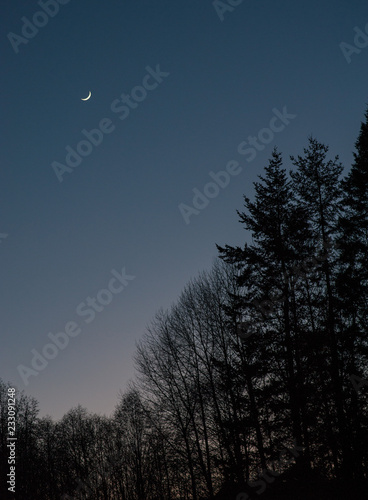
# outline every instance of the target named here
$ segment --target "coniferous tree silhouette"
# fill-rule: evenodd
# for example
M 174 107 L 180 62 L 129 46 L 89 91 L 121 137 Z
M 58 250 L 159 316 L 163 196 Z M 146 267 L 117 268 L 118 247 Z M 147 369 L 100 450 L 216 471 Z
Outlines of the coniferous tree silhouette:
M 176 302 L 168 311 L 160 311 L 137 346 L 135 381 L 121 397 L 111 418 L 95 415 L 80 406 L 72 409 L 57 423 L 49 417 L 39 418 L 37 400 L 16 391 L 17 494 L 9 496 L 5 479 L 7 472 L 7 385 L 0 380 L 0 498 L 28 499 L 150 500 L 275 499 L 322 500 L 349 498 L 368 499 L 368 109 L 358 137 L 352 168 L 341 181 L 342 168 L 337 157 L 329 160 L 327 147 L 311 137 L 302 155 L 291 159 L 295 169 L 288 175 L 281 155 L 275 148 L 263 174 L 255 184 L 254 200 L 244 196 L 244 210 L 237 213 L 252 242 L 241 247 L 217 246 L 221 257 L 210 269 L 189 282 Z

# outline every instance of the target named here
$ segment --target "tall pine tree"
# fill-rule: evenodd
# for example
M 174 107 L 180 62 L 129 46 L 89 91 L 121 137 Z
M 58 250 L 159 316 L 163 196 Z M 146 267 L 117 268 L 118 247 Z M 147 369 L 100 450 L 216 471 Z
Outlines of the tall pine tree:
M 256 394 L 258 405 L 262 406 L 263 421 L 270 419 L 268 424 L 263 427 L 262 441 L 268 443 L 265 447 L 269 459 L 274 459 L 274 453 L 288 441 L 305 448 L 305 453 L 301 454 L 297 461 L 302 471 L 309 467 L 308 448 L 308 439 L 303 419 L 307 413 L 303 381 L 304 377 L 299 349 L 300 339 L 296 326 L 295 307 L 295 269 L 306 252 L 302 244 L 309 235 L 305 209 L 295 204 L 290 182 L 287 178 L 286 170 L 282 168 L 282 156 L 275 148 L 268 166 L 265 169 L 265 177 L 259 176 L 261 182 L 254 183 L 256 193 L 254 203 L 248 197 L 244 197 L 246 212 L 238 212 L 241 224 L 252 233 L 253 245 L 245 244 L 243 249 L 227 245 L 223 248 L 218 246 L 221 258 L 236 265 L 242 271 L 239 278 L 239 285 L 244 289 L 243 300 L 240 304 L 240 312 L 247 329 L 244 345 L 245 354 L 244 359 L 253 359 L 253 379 L 248 381 L 248 392 Z M 243 369 L 247 375 L 251 371 L 246 363 Z M 276 425 L 272 415 L 276 412 L 279 414 Z M 259 321 L 255 326 L 256 315 Z M 287 404 L 281 403 L 286 400 Z
M 367 341 L 368 327 L 368 108 L 365 115 L 366 121 L 361 124 L 360 133 L 355 145 L 354 162 L 348 175 L 342 182 L 342 188 L 344 193 L 342 201 L 342 214 L 340 218 L 340 236 L 339 241 L 341 252 L 340 262 L 341 266 L 337 282 L 340 301 L 341 316 L 344 326 L 344 357 L 346 364 L 345 378 L 350 390 L 350 394 L 347 398 L 347 406 L 349 426 L 353 451 L 351 461 L 352 476 L 361 479 L 364 475 L 362 464 L 368 460 L 368 438 L 367 397 L 361 392 L 357 381 L 368 378 L 368 345 Z

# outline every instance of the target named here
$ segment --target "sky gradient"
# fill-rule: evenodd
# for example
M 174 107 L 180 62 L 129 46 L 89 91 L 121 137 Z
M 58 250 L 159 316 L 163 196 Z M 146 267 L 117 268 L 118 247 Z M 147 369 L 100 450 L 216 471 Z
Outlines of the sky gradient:
M 253 197 L 253 183 L 262 172 L 275 145 L 283 153 L 286 169 L 291 167 L 289 155 L 301 155 L 310 135 L 329 145 L 332 157 L 338 154 L 347 172 L 367 103 L 368 47 L 354 50 L 350 63 L 341 51 L 341 41 L 354 45 L 355 28 L 368 31 L 367 1 L 285 2 L 244 0 L 219 16 L 212 1 L 126 1 L 68 0 L 31 39 L 14 47 L 7 35 L 22 36 L 22 18 L 32 19 L 42 9 L 37 2 L 7 0 L 1 27 L 1 54 L 4 67 L 1 98 L 2 115 L 1 222 L 0 257 L 2 295 L 0 376 L 39 400 L 41 415 L 61 416 L 79 403 L 94 412 L 110 414 L 134 373 L 135 344 L 159 308 L 170 308 L 189 279 L 210 266 L 217 255 L 215 244 L 242 245 L 248 237 L 238 222 L 236 209 L 242 209 L 243 194 Z M 186 223 L 178 205 L 193 206 L 194 189 L 201 191 L 213 179 L 210 174 L 225 170 L 230 161 L 237 162 L 242 171 L 229 176 L 229 183 Z M 27 386 L 19 373 L 18 365 L 31 366 L 33 348 L 40 353 L 52 335 L 65 330 L 66 323 L 73 334 L 80 329 L 37 376 L 29 376 Z M 53 161 L 66 165 L 67 145 L 75 150 L 88 132 L 102 125 L 109 131 L 71 171 L 63 174 L 61 183 L 52 166 Z M 91 297 L 107 302 L 88 324 L 76 309 Z M 253 154 L 239 154 L 239 144 L 260 133 L 266 142 Z M 294 118 L 272 122 L 280 131 L 260 132 L 285 108 Z M 137 100 L 122 102 L 132 90 Z M 116 273 L 129 276 L 120 286 Z M 166 76 L 157 76 L 157 66 Z M 91 90 L 90 100 L 81 101 Z

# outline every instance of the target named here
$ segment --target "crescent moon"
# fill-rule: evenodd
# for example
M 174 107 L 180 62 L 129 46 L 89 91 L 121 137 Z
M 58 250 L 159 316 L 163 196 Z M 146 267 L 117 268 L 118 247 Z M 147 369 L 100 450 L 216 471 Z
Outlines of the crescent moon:
M 81 100 L 85 101 L 89 99 L 91 97 L 91 93 L 89 90 L 89 94 L 87 98 L 82 98 Z

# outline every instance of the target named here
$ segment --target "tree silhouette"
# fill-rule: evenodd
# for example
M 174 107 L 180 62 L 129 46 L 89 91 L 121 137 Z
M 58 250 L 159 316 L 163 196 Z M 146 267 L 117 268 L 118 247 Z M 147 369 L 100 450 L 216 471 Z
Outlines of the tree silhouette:
M 138 343 L 135 359 L 137 375 L 125 393 L 121 394 L 113 414 L 108 417 L 92 414 L 80 406 L 73 408 L 56 422 L 50 417 L 38 418 L 38 401 L 16 390 L 17 486 L 15 495 L 8 491 L 6 481 L 8 471 L 7 428 L 8 385 L 0 380 L 0 497 L 24 500 L 88 499 L 93 500 L 244 500 L 256 498 L 311 499 L 368 498 L 368 109 L 358 137 L 352 168 L 344 179 L 338 158 L 329 159 L 328 147 L 311 137 L 302 155 L 292 158 L 290 176 L 276 147 L 263 173 L 254 184 L 255 199 L 244 196 L 244 211 L 238 211 L 239 221 L 252 239 L 242 247 L 227 245 L 217 246 L 220 256 L 209 270 L 189 281 L 177 301 L 166 311 L 159 311 Z

